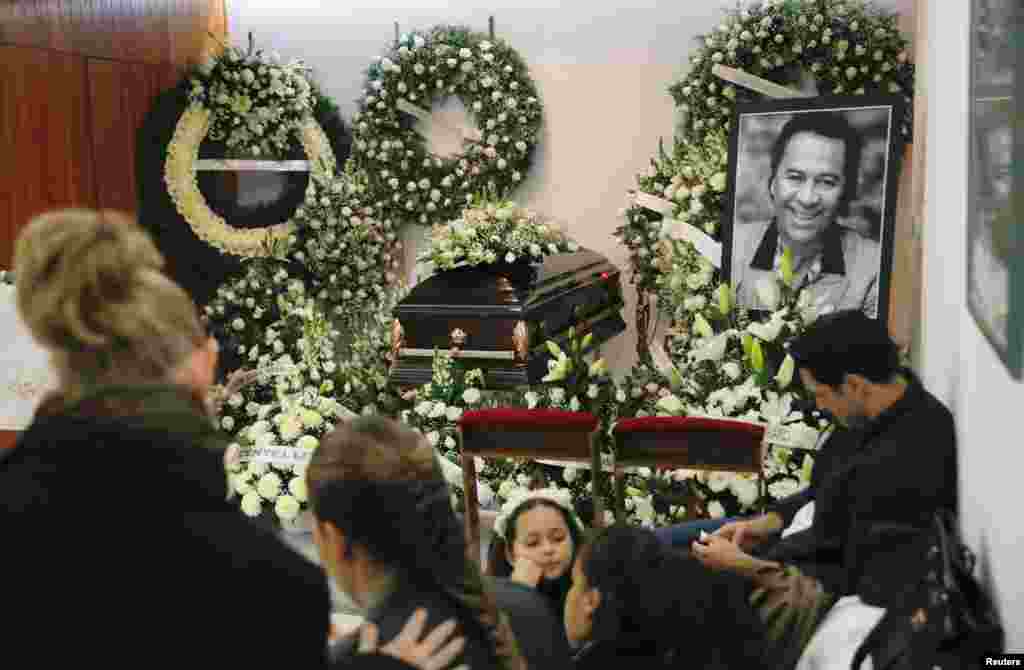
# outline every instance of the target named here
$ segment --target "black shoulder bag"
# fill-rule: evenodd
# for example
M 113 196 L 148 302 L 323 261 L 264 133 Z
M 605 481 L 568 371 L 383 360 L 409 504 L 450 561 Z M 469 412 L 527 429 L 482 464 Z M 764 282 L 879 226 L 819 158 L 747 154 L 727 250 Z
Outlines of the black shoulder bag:
M 901 555 L 894 563 L 890 555 L 887 567 L 918 564 L 918 578 L 909 582 L 896 598 L 887 598 L 885 614 L 858 649 L 851 663 L 851 670 L 859 670 L 865 658 L 871 655 L 874 670 L 970 670 L 983 667 L 984 654 L 997 654 L 1003 650 L 1003 631 L 991 600 L 974 577 L 975 556 L 961 541 L 955 516 L 946 510 L 935 514 L 931 529 L 892 525 L 875 525 L 868 529 L 864 544 L 884 553 L 884 547 L 899 546 Z M 858 590 L 866 601 L 871 601 L 872 579 L 862 576 Z M 882 583 L 874 583 L 876 593 Z

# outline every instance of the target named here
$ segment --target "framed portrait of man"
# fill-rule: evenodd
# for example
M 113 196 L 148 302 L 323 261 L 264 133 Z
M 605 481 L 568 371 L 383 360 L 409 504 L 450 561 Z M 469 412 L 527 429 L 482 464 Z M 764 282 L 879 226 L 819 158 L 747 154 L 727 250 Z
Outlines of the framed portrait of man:
M 966 238 L 967 306 L 977 325 L 1014 378 L 1021 379 L 1024 354 L 1024 262 L 1014 250 L 1020 248 L 1020 189 L 1013 188 L 1021 168 L 1013 158 L 1024 156 L 1021 147 L 1022 138 L 1016 127 L 1022 110 L 1020 96 L 1015 93 L 1017 63 L 1020 56 L 1021 11 L 1018 0 L 972 0 L 970 109 L 967 234 Z
M 772 310 L 759 286 L 774 279 L 786 249 L 793 255 L 794 287 L 808 292 L 819 313 L 856 308 L 886 324 L 888 316 L 897 186 L 902 146 L 898 123 L 903 117 L 903 98 L 897 95 L 859 96 L 778 100 L 739 104 L 731 129 L 728 182 L 723 223 L 723 270 L 735 292 L 737 304 L 753 311 Z

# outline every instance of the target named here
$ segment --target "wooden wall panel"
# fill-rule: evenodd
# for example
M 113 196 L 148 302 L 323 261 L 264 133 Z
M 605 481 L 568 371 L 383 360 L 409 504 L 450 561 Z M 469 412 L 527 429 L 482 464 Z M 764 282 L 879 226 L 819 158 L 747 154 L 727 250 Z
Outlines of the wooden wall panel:
M 217 47 L 217 42 L 209 33 L 222 37 L 227 31 L 224 0 L 35 0 L 0 0 L 0 44 L 38 47 L 89 57 L 109 59 L 135 63 L 172 63 L 179 66 L 196 63 Z
M 132 212 L 136 209 L 135 152 L 136 132 L 158 93 L 177 84 L 179 75 L 173 65 L 132 64 L 92 59 L 88 63 L 88 77 L 91 114 L 91 138 L 97 172 L 101 177 L 97 182 L 97 205 L 101 208 L 109 208 Z
M 76 205 L 92 207 L 96 205 L 92 149 L 90 137 L 85 60 L 60 52 L 0 45 L 0 156 L 13 157 L 0 162 L 0 188 L 5 194 L 6 204 L 1 203 L 0 214 L 7 212 L 2 227 L 6 239 L 0 247 L 0 266 L 9 267 L 11 239 L 31 216 L 55 207 Z

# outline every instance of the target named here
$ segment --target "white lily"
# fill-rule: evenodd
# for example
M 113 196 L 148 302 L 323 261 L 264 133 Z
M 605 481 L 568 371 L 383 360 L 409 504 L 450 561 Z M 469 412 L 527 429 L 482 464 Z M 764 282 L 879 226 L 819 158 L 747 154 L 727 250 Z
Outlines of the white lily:
M 781 292 L 775 278 L 763 277 L 756 282 L 755 289 L 757 297 L 763 308 L 771 310 L 777 309 L 781 300 Z

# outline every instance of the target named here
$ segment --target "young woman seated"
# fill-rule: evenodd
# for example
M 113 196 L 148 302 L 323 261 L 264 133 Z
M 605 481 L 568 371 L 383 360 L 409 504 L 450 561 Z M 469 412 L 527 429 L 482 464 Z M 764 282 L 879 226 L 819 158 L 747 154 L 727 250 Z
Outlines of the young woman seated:
M 320 443 L 306 473 L 314 520 L 314 538 L 327 573 L 364 610 L 367 621 L 378 628 L 381 639 L 393 639 L 416 609 L 426 609 L 430 630 L 443 620 L 454 619 L 455 633 L 465 639 L 463 651 L 444 668 L 466 663 L 473 668 L 498 668 L 524 670 L 525 663 L 506 615 L 498 613 L 492 591 L 484 585 L 476 564 L 467 559 L 464 533 L 451 507 L 450 494 L 432 447 L 420 434 L 397 422 L 379 417 L 362 417 L 340 425 Z M 347 638 L 337 644 L 331 656 L 337 665 L 346 663 L 355 651 L 355 638 Z
M 571 582 L 571 569 L 583 537 L 584 527 L 572 509 L 570 494 L 567 489 L 543 488 L 513 495 L 503 506 L 495 520 L 493 537 L 488 552 L 487 573 L 497 577 L 508 577 L 511 581 L 533 589 L 542 595 L 556 614 L 560 617 Z
M 689 557 L 664 545 L 651 530 L 626 526 L 617 526 L 604 530 L 582 547 L 572 569 L 572 587 L 566 599 L 564 618 L 568 639 L 578 650 L 574 660 L 577 670 L 628 667 L 632 670 L 670 668 L 739 669 L 775 668 L 760 658 L 765 647 L 764 634 L 758 619 L 745 601 L 746 588 L 742 580 L 730 575 L 713 573 Z

